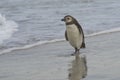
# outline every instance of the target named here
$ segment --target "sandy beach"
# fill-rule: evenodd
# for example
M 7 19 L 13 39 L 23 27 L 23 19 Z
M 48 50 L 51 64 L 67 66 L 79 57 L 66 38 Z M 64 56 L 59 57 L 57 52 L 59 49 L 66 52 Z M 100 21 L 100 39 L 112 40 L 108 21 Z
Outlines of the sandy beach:
M 44 44 L 32 47 L 27 49 L 17 50 L 7 53 L 0 55 L 0 80 L 82 80 L 80 79 L 84 78 L 84 80 L 119 80 L 120 78 L 120 69 L 119 71 L 120 63 L 120 38 L 120 32 L 113 32 L 115 33 L 110 33 L 88 37 L 86 39 L 86 49 L 81 49 L 80 52 L 81 53 L 80 56 L 71 56 L 70 53 L 71 55 L 74 51 L 74 49 L 70 46 L 68 42 L 64 41 L 61 41 L 52 43 Z

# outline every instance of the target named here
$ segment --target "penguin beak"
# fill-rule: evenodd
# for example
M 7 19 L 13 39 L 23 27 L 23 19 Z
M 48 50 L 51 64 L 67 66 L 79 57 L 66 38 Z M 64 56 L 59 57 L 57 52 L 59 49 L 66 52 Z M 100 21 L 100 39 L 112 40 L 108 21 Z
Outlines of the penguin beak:
M 62 20 L 61 18 L 61 21 L 65 21 L 64 17 Z

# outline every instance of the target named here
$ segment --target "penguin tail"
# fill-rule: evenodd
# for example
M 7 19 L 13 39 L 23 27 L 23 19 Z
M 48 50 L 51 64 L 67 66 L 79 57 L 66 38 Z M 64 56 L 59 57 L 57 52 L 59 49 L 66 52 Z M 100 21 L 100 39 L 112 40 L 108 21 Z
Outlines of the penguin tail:
M 81 46 L 81 48 L 86 48 L 84 41 Z

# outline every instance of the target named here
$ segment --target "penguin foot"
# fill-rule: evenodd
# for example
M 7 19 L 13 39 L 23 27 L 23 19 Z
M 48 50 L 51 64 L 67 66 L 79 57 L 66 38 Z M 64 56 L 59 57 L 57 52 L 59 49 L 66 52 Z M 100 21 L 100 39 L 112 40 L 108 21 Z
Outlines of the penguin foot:
M 72 56 L 79 55 L 81 53 L 79 51 L 75 51 L 75 52 L 70 55 Z

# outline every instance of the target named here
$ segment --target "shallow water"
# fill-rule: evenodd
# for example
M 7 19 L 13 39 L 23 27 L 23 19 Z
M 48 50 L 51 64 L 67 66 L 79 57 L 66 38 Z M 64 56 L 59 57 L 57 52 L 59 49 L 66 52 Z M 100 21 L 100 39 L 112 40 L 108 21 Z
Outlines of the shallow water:
M 1 43 L 0 48 L 1 50 L 13 47 L 18 47 L 26 45 L 35 43 L 40 41 L 40 42 L 44 41 L 48 41 L 56 39 L 63 39 L 64 37 L 65 26 L 63 22 L 60 21 L 64 16 L 69 14 L 73 16 L 79 21 L 82 26 L 85 33 L 87 35 L 101 31 L 107 30 L 110 29 L 118 28 L 120 24 L 120 20 L 119 16 L 120 12 L 119 6 L 120 8 L 120 1 L 118 0 L 111 0 L 107 1 L 103 0 L 68 0 L 52 0 L 54 1 L 48 0 L 35 0 L 37 1 L 29 0 L 25 0 L 27 1 L 21 0 L 5 0 L 0 3 L 0 13 L 3 15 L 5 15 L 6 22 L 9 20 L 13 22 L 17 25 L 17 27 L 13 27 L 13 25 L 11 25 L 11 23 L 5 27 L 2 31 L 4 31 L 4 35 L 0 35 L 1 41 L 0 40 Z M 0 18 L 0 21 L 4 20 L 2 19 L 4 18 Z M 15 28 L 18 31 L 14 31 Z M 0 26 L 0 30 L 1 28 L 3 26 Z M 10 33 L 7 32 L 11 31 L 10 32 Z
M 112 33 L 90 37 L 86 38 L 86 48 L 80 50 L 80 57 L 71 56 L 70 53 L 71 55 L 74 51 L 74 49 L 65 41 L 57 42 L 41 45 L 36 46 L 28 49 L 17 50 L 4 54 L 0 55 L 0 80 L 45 80 L 70 80 L 74 79 L 89 80 L 119 80 L 120 78 L 119 74 L 120 74 L 119 68 L 120 66 L 120 53 L 119 55 L 120 49 L 119 50 L 120 45 L 119 44 L 120 38 L 116 36 L 120 36 L 120 32 Z M 87 65 L 86 63 L 87 61 Z

